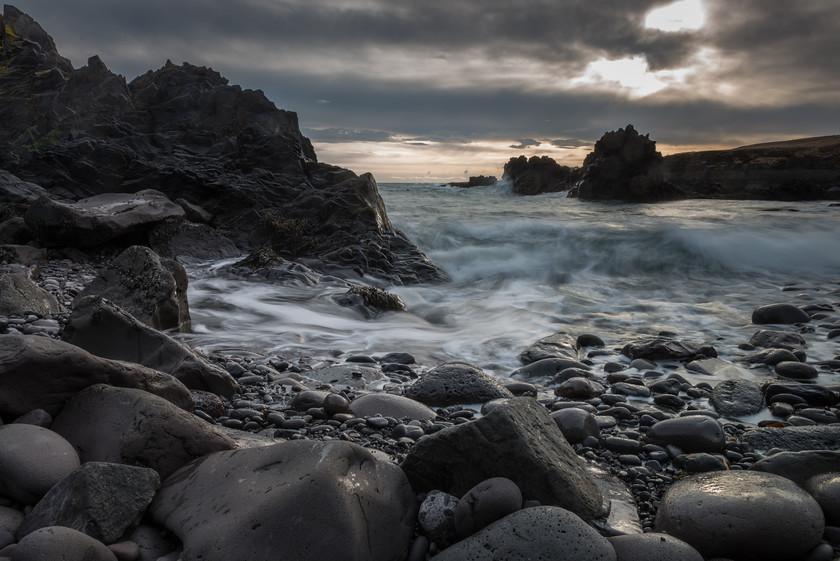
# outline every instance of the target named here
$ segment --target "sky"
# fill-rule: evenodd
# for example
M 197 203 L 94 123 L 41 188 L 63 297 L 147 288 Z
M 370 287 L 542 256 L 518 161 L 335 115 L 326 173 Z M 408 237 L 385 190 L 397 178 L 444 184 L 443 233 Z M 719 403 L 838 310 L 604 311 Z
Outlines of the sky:
M 378 182 L 460 182 L 473 175 L 501 175 L 504 163 L 513 156 L 547 155 L 566 165 L 578 166 L 604 132 L 631 125 L 654 140 L 663 154 L 840 133 L 840 2 L 833 0 L 371 0 L 11 0 L 16 7 L 33 17 L 54 39 L 60 53 L 78 67 L 97 54 L 112 71 L 132 79 L 171 60 L 210 67 L 241 87 L 262 90 L 277 107 L 297 112 L 302 132 L 312 140 L 320 161 L 374 174 Z

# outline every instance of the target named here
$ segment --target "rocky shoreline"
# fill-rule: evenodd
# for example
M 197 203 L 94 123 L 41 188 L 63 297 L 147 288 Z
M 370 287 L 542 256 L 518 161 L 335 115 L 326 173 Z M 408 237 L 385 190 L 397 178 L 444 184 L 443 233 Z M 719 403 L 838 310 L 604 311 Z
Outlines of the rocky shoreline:
M 103 265 L 62 259 L 29 266 L 6 265 L 60 302 L 77 304 L 58 313 L 18 313 L 2 318 L 0 382 L 3 392 L 0 465 L 3 501 L 0 519 L 8 544 L 0 557 L 17 560 L 60 543 L 97 549 L 53 526 L 74 528 L 108 545 L 95 559 L 243 559 L 324 558 L 304 552 L 322 539 L 356 549 L 351 559 L 481 558 L 488 546 L 511 559 L 584 547 L 577 559 L 627 559 L 664 557 L 676 559 L 835 559 L 840 541 L 838 383 L 812 383 L 815 378 L 832 380 L 840 368 L 840 357 L 805 357 L 809 341 L 837 339 L 836 290 L 804 305 L 780 304 L 753 311 L 756 334 L 739 357 L 717 357 L 714 348 L 664 335 L 610 349 L 594 334 L 550 334 L 521 353 L 524 366 L 502 381 L 469 364 L 417 365 L 403 348 L 382 356 L 345 356 L 331 362 L 240 353 L 201 358 L 235 382 L 227 396 L 203 390 L 173 391 L 173 380 L 137 390 L 117 381 L 87 380 L 67 394 L 65 407 L 44 405 L 44 384 L 15 385 L 15 356 L 31 377 L 37 360 L 26 349 L 49 341 L 84 352 L 58 340 L 84 336 L 86 314 L 101 318 L 120 309 L 101 297 L 96 312 L 78 312 Z M 91 505 L 110 484 L 125 488 L 127 474 L 88 474 L 86 470 L 125 469 L 116 466 L 137 466 L 131 477 L 153 482 L 131 516 L 114 505 Z M 331 466 L 310 489 L 293 491 L 295 507 L 269 488 L 287 485 L 328 458 Z M 54 468 L 56 450 L 80 458 L 33 492 L 44 466 Z M 248 484 L 235 492 L 212 480 L 211 460 Z M 270 485 L 247 476 L 310 455 L 290 472 L 273 472 Z M 293 534 L 282 521 L 310 503 L 319 505 Z M 549 532 L 525 533 L 542 525 L 560 525 L 578 541 L 559 540 Z M 728 488 L 716 504 L 701 508 L 708 488 Z M 282 540 L 245 530 L 243 517 L 256 528 L 267 524 Z M 125 330 L 107 322 L 109 347 L 116 347 Z M 716 527 L 715 521 L 738 512 L 738 527 Z M 371 461 L 378 478 L 355 489 Z M 45 437 L 53 438 L 45 451 L 21 443 Z M 742 371 L 719 382 L 721 369 Z M 104 520 L 119 527 L 103 538 Z M 208 546 L 208 534 L 231 546 Z M 210 514 L 228 509 L 240 513 L 232 518 Z M 357 544 L 360 531 L 378 543 Z M 355 522 L 334 528 L 334 516 Z M 33 437 L 21 425 L 37 427 Z M 121 321 L 138 323 L 124 312 Z

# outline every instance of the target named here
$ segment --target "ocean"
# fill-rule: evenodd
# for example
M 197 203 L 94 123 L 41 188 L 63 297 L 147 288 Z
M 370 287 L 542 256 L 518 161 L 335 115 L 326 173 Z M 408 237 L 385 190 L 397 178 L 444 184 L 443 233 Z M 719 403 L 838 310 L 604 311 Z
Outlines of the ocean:
M 753 309 L 770 303 L 823 304 L 840 303 L 840 206 L 825 201 L 807 202 L 696 200 L 651 204 L 595 203 L 566 198 L 564 193 L 519 197 L 506 184 L 466 189 L 430 184 L 379 184 L 391 222 L 452 278 L 444 284 L 387 287 L 404 300 L 408 311 L 366 319 L 330 299 L 347 289 L 327 284 L 307 288 L 232 278 L 219 271 L 224 262 L 189 266 L 189 298 L 194 332 L 185 337 L 190 344 L 207 352 L 252 353 L 314 363 L 339 362 L 348 356 L 408 352 L 425 368 L 450 361 L 471 361 L 502 380 L 521 365 L 517 355 L 536 340 L 559 331 L 598 334 L 612 351 L 635 339 L 667 332 L 677 338 L 714 346 L 723 360 L 732 361 L 745 354 L 737 345 L 747 342 L 758 328 L 750 322 Z M 840 353 L 840 341 L 809 342 L 808 361 L 830 359 Z

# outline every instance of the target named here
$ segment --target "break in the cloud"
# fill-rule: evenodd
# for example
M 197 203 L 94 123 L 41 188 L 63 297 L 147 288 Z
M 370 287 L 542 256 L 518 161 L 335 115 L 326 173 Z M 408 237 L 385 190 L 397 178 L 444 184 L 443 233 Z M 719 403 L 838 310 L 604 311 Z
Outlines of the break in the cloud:
M 779 0 L 623 0 L 619 2 L 581 2 L 574 0 L 399 0 L 247 0 L 233 4 L 212 0 L 147 1 L 113 0 L 18 0 L 17 7 L 30 14 L 53 36 L 61 52 L 79 66 L 98 53 L 111 69 L 132 78 L 169 60 L 210 66 L 241 86 L 261 90 L 280 107 L 297 111 L 322 160 L 377 174 L 379 180 L 448 179 L 470 173 L 499 174 L 505 160 L 520 153 L 548 155 L 574 166 L 603 132 L 631 123 L 658 141 L 662 151 L 737 145 L 757 141 L 837 133 L 839 119 L 840 13 L 836 0 L 786 2 Z

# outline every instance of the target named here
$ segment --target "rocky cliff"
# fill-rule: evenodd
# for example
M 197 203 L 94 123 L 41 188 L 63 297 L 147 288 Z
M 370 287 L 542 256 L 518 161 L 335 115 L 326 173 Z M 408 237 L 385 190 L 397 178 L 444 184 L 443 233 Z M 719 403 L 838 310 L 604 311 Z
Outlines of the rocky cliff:
M 280 255 L 317 265 L 322 271 L 371 275 L 397 283 L 435 281 L 445 275 L 391 225 L 373 177 L 319 162 L 309 140 L 301 134 L 296 113 L 277 109 L 261 91 L 243 90 L 209 68 L 167 63 L 129 82 L 113 73 L 96 55 L 78 70 L 59 54 L 51 37 L 29 16 L 7 4 L 0 20 L 0 168 L 48 190 L 51 197 L 71 202 L 105 193 L 134 193 L 152 188 L 188 208 L 194 207 L 216 234 L 221 234 L 243 251 L 268 245 Z M 165 235 L 171 238 L 183 226 L 176 220 Z

